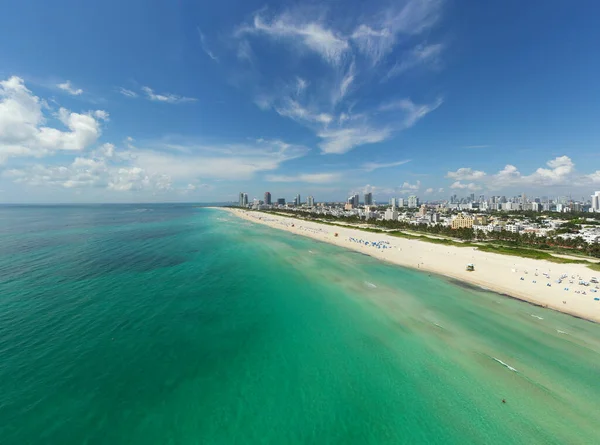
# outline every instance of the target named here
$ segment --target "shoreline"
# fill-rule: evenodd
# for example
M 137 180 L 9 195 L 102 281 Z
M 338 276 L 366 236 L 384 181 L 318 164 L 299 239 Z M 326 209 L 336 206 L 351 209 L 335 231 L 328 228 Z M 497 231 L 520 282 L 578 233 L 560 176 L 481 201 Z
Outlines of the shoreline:
M 595 285 L 586 286 L 578 285 L 579 277 L 588 282 L 590 277 L 599 274 L 581 264 L 563 264 L 480 251 L 469 247 L 461 247 L 433 244 L 422 241 L 395 237 L 384 233 L 371 233 L 348 227 L 333 226 L 289 217 L 229 208 L 218 208 L 242 219 L 342 247 L 396 265 L 435 274 L 508 297 L 526 302 L 538 307 L 547 308 L 592 322 L 600 323 L 600 301 L 594 301 L 595 297 L 600 298 L 600 292 L 591 292 Z M 468 263 L 475 264 L 475 272 L 465 271 Z M 560 285 L 556 281 L 564 274 L 568 275 Z

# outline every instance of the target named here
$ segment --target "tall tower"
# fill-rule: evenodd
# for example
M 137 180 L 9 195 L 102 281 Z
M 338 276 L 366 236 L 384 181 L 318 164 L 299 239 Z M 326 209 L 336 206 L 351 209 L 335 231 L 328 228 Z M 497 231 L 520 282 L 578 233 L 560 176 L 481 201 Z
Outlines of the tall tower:
M 264 203 L 267 205 L 271 205 L 271 193 L 269 192 L 265 192 L 264 197 Z
M 600 191 L 596 191 L 594 195 L 592 195 L 592 211 L 595 212 L 600 212 Z
M 244 194 L 245 193 L 241 192 L 239 194 L 239 200 L 238 205 L 241 207 L 245 206 L 244 205 Z
M 370 191 L 369 193 L 365 193 L 364 198 L 364 202 L 365 206 L 369 206 L 373 205 L 372 193 Z
M 302 205 L 301 204 L 301 195 L 299 194 L 297 194 L 295 200 L 295 204 L 298 206 Z

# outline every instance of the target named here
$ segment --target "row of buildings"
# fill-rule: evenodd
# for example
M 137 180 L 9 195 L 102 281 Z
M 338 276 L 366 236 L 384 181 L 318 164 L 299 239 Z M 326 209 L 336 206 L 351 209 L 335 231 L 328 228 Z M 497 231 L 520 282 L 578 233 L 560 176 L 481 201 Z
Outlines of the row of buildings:
M 545 196 L 531 199 L 524 194 L 512 197 L 500 196 L 492 196 L 487 198 L 483 195 L 476 196 L 472 193 L 466 197 L 460 198 L 453 194 L 448 201 L 432 201 L 427 204 L 454 211 L 483 212 L 487 213 L 497 211 L 511 212 L 520 211 L 572 213 L 587 212 L 600 212 L 600 190 L 591 196 L 591 201 L 575 200 L 570 197 L 549 198 Z M 313 196 L 308 196 L 305 202 L 302 201 L 300 194 L 296 195 L 292 202 L 280 197 L 274 202 L 269 191 L 264 193 L 264 200 L 255 199 L 250 203 L 247 194 L 242 192 L 239 196 L 239 206 L 244 207 L 275 206 L 313 208 L 316 204 Z M 349 210 L 375 206 L 380 207 L 374 201 L 372 193 L 365 193 L 361 204 L 360 195 L 356 194 L 349 197 L 346 202 L 338 205 L 343 206 L 344 210 Z M 421 205 L 419 197 L 413 195 L 406 198 L 391 198 L 388 205 L 399 210 L 406 209 L 418 209 Z M 318 203 L 324 205 L 332 206 L 336 203 Z

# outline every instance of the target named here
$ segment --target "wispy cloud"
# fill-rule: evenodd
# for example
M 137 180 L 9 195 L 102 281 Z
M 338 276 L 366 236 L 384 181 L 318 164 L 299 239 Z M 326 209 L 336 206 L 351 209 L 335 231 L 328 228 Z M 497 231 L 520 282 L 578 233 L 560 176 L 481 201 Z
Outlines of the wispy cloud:
M 119 93 L 127 97 L 135 98 L 139 95 L 135 92 L 131 90 L 121 87 L 118 88 Z
M 253 15 L 252 21 L 235 28 L 234 37 L 238 42 L 238 54 L 243 47 L 243 56 L 238 55 L 238 59 L 246 60 L 251 38 L 265 37 L 284 46 L 287 50 L 281 57 L 302 58 L 310 54 L 317 55 L 325 62 L 318 69 L 291 73 L 287 81 L 282 79 L 281 71 L 272 69 L 270 64 L 260 64 L 262 72 L 253 71 L 248 77 L 256 81 L 248 88 L 254 92 L 254 102 L 263 110 L 272 110 L 309 128 L 322 140 L 319 145 L 324 154 L 343 154 L 361 145 L 378 143 L 390 139 L 398 132 L 410 128 L 422 118 L 442 104 L 442 98 L 430 103 L 418 104 L 407 98 L 397 99 L 378 106 L 370 100 L 364 101 L 364 94 L 373 94 L 373 88 L 381 88 L 379 80 L 392 69 L 399 72 L 418 64 L 435 64 L 443 47 L 441 43 L 415 45 L 414 40 L 437 23 L 441 14 L 442 0 L 406 0 L 400 5 L 377 11 L 371 16 L 360 16 L 343 19 L 330 9 L 322 7 L 299 7 L 269 15 L 263 10 Z M 394 67 L 386 66 L 383 59 L 398 43 L 408 48 L 409 56 Z M 259 63 L 253 64 L 251 69 L 258 70 Z M 252 58 L 261 57 L 253 53 Z
M 318 144 L 324 154 L 343 154 L 360 145 L 371 144 L 381 142 L 387 139 L 392 135 L 392 128 L 373 128 L 366 126 L 351 127 L 332 129 L 325 129 L 316 134 L 324 141 Z
M 235 34 L 239 36 L 246 34 L 262 34 L 275 39 L 285 39 L 293 43 L 300 43 L 305 47 L 318 54 L 325 60 L 330 63 L 336 65 L 340 62 L 344 54 L 349 48 L 348 42 L 334 31 L 326 27 L 326 25 L 317 21 L 310 21 L 301 16 L 295 16 L 290 13 L 285 13 L 270 19 L 266 19 L 259 14 L 254 15 L 253 23 L 238 28 Z
M 174 104 L 184 103 L 189 102 L 194 102 L 198 99 L 189 97 L 181 96 L 169 93 L 158 94 L 154 92 L 154 90 L 147 86 L 141 88 L 144 93 L 145 93 L 147 98 L 152 101 Z
M 389 111 L 400 110 L 406 113 L 402 124 L 403 128 L 409 128 L 416 124 L 421 119 L 431 112 L 438 108 L 444 102 L 440 97 L 430 104 L 416 104 L 410 99 L 402 99 L 394 102 L 390 102 L 379 107 L 379 111 Z
M 368 172 L 371 172 L 378 169 L 385 168 L 389 168 L 399 166 L 406 164 L 410 162 L 410 160 L 400 160 L 402 161 L 398 161 L 389 163 L 383 163 L 369 162 L 362 165 L 362 169 L 363 169 Z
M 432 68 L 438 67 L 440 62 L 440 56 L 443 48 L 443 44 L 432 44 L 428 45 L 424 44 L 419 44 L 405 54 L 402 59 L 396 62 L 388 72 L 384 79 L 386 80 L 420 66 L 424 66 Z
M 357 46 L 360 52 L 370 59 L 373 65 L 378 64 L 385 56 L 389 54 L 397 43 L 400 35 L 411 36 L 418 35 L 427 30 L 437 23 L 441 16 L 443 0 L 410 0 L 406 2 L 397 3 L 376 15 L 365 23 L 360 24 L 351 35 L 352 40 Z
M 197 27 L 197 31 L 199 35 L 200 39 L 201 46 L 204 52 L 213 60 L 218 62 L 219 60 L 217 56 L 210 50 L 206 41 L 205 35 L 204 35 L 199 27 Z
M 328 173 L 309 173 L 293 175 L 267 175 L 265 179 L 270 182 L 293 182 L 316 183 L 329 183 L 336 182 L 342 179 L 342 174 L 338 172 L 330 172 Z
M 476 149 L 487 148 L 491 146 L 489 145 L 468 145 L 470 146 L 465 146 L 462 148 L 469 149 Z
M 57 85 L 58 88 L 66 92 L 71 95 L 77 96 L 82 95 L 84 91 L 82 89 L 73 87 L 74 86 L 70 83 L 72 82 L 68 80 L 66 82 L 58 84 Z

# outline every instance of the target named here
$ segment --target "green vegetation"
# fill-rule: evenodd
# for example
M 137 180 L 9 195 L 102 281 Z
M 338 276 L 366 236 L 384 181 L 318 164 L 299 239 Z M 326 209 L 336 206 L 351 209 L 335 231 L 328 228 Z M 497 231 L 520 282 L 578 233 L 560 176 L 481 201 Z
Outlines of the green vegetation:
M 367 227 L 359 227 L 358 224 L 365 224 L 365 221 L 357 217 L 342 218 L 346 225 L 333 222 L 343 220 L 331 215 L 315 215 L 308 212 L 296 212 L 280 210 L 265 212 L 281 216 L 314 221 L 326 225 L 344 228 L 351 228 L 372 233 L 383 233 L 391 236 L 456 247 L 472 247 L 482 251 L 505 255 L 510 255 L 525 258 L 544 260 L 561 264 L 586 264 L 590 269 L 600 271 L 600 264 L 588 262 L 585 258 L 579 259 L 562 258 L 550 254 L 555 253 L 574 255 L 584 253 L 583 252 L 571 249 L 566 249 L 559 246 L 552 246 L 547 243 L 532 244 L 528 246 L 523 245 L 525 241 L 535 240 L 535 234 L 526 234 L 518 238 L 513 235 L 520 235 L 507 232 L 495 232 L 501 234 L 508 235 L 507 239 L 491 238 L 474 243 L 470 241 L 474 238 L 468 236 L 468 231 L 473 232 L 472 229 L 466 229 L 452 230 L 447 228 L 451 234 L 462 234 L 463 241 L 446 238 L 436 238 L 425 235 L 419 235 L 401 230 L 398 230 L 398 226 L 409 227 L 412 231 L 416 231 L 427 228 L 431 229 L 439 226 L 414 226 L 404 222 L 388 221 L 367 221 L 370 226 L 376 225 L 383 228 Z M 438 230 L 422 230 L 428 233 L 434 233 L 439 236 L 444 236 L 446 231 Z M 600 249 L 597 243 L 592 245 L 590 250 L 600 256 Z

